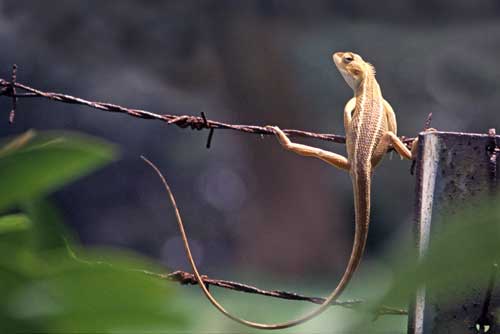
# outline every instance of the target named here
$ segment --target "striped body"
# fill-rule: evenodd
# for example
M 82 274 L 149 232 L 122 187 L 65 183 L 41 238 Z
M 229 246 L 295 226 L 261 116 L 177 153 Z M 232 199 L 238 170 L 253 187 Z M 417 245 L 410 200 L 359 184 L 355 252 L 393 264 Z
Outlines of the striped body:
M 344 277 L 341 281 L 347 283 L 360 263 L 366 243 L 370 219 L 370 206 L 371 178 L 374 168 L 381 160 L 386 150 L 379 147 L 380 140 L 388 128 L 387 119 L 384 107 L 384 101 L 377 81 L 372 73 L 367 73 L 366 77 L 361 82 L 355 93 L 356 102 L 350 123 L 346 125 L 346 140 L 351 179 L 353 186 L 355 210 L 355 234 L 352 252 Z
M 362 171 L 367 169 L 367 173 L 372 171 L 372 160 L 374 157 L 377 164 L 381 158 L 376 153 L 376 149 L 382 136 L 387 130 L 387 123 L 383 100 L 379 86 L 373 74 L 369 74 L 361 83 L 355 93 L 356 102 L 351 121 L 346 129 L 346 139 L 348 158 L 350 162 L 351 175 L 355 177 Z

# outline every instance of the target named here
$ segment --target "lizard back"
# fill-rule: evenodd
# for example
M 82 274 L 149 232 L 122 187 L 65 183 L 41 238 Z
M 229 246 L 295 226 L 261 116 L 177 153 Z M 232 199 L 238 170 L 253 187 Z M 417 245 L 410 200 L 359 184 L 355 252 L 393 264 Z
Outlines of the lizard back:
M 351 163 L 351 174 L 359 176 L 372 170 L 371 162 L 377 146 L 384 132 L 388 130 L 385 118 L 383 99 L 379 86 L 373 74 L 369 74 L 361 83 L 356 93 L 356 103 L 349 128 L 346 129 L 347 151 L 349 160 Z M 365 175 L 369 177 L 372 175 Z

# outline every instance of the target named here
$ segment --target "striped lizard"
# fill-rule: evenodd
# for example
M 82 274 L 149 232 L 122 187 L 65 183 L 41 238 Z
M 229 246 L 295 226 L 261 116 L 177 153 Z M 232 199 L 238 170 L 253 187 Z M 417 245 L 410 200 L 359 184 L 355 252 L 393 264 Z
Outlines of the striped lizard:
M 213 296 L 203 281 L 192 256 L 180 214 L 170 189 L 158 169 L 148 161 L 160 176 L 173 204 L 187 255 L 199 285 L 208 299 L 217 309 L 230 318 L 240 323 L 251 327 L 263 329 L 281 329 L 296 326 L 322 313 L 344 290 L 351 279 L 361 260 L 365 248 L 370 220 L 370 201 L 371 179 L 374 169 L 380 162 L 391 145 L 403 158 L 414 159 L 416 148 L 416 141 L 413 142 L 411 152 L 396 135 L 397 127 L 395 115 L 391 106 L 382 96 L 380 88 L 375 77 L 375 69 L 370 63 L 366 62 L 357 54 L 350 52 L 338 52 L 332 55 L 334 62 L 347 83 L 353 89 L 354 95 L 346 104 L 344 110 L 344 125 L 346 133 L 347 158 L 341 155 L 306 145 L 291 142 L 282 130 L 274 126 L 266 127 L 274 132 L 281 145 L 286 149 L 301 155 L 318 158 L 342 170 L 349 172 L 353 186 L 355 210 L 355 232 L 353 246 L 347 266 L 343 275 L 337 286 L 319 307 L 297 319 L 280 323 L 267 324 L 250 321 L 240 318 L 228 312 Z

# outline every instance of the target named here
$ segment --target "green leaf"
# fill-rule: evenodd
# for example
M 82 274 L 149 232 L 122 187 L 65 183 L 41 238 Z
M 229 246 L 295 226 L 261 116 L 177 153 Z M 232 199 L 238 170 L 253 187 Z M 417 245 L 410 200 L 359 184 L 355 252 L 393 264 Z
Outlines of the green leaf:
M 31 140 L 32 140 L 36 133 L 34 130 L 29 130 L 24 133 L 7 142 L 6 144 L 2 144 L 0 150 L 0 156 L 16 150 L 24 146 Z
M 440 230 L 436 230 L 427 255 L 416 268 L 417 278 L 417 285 L 426 282 L 428 286 L 437 289 L 446 287 L 456 281 L 461 286 L 465 288 L 468 282 L 477 282 L 482 281 L 485 285 L 488 280 L 492 265 L 500 260 L 500 248 L 498 244 L 500 237 L 500 208 L 498 204 L 498 198 L 494 199 L 485 199 L 468 207 L 456 214 L 448 216 Z
M 21 207 L 31 219 L 33 223 L 33 246 L 37 249 L 44 250 L 48 250 L 61 247 L 66 247 L 65 239 L 73 239 L 63 221 L 62 216 L 57 207 L 47 198 L 42 199 L 35 199 L 28 201 L 22 203 Z
M 453 213 L 433 222 L 432 232 L 428 248 L 424 256 L 417 261 L 417 254 L 412 242 L 400 242 L 392 251 L 392 263 L 390 267 L 394 269 L 393 279 L 385 296 L 373 306 L 376 308 L 383 305 L 397 306 L 407 304 L 410 299 L 418 288 L 425 285 L 429 295 L 438 296 L 443 303 L 453 303 L 471 290 L 471 286 L 482 289 L 486 287 L 493 269 L 493 264 L 500 262 L 500 208 L 498 204 L 498 198 L 483 198 Z
M 26 215 L 22 214 L 13 214 L 0 217 L 0 234 L 4 234 L 14 232 L 24 231 L 28 230 L 31 226 L 31 221 Z
M 31 331 L 56 332 L 90 331 L 95 332 L 152 331 L 156 330 L 166 332 L 173 329 L 179 330 L 187 326 L 187 309 L 175 296 L 175 285 L 169 282 L 142 272 L 142 267 L 159 272 L 159 268 L 154 268 L 142 259 L 129 255 L 112 255 L 100 252 L 100 255 L 87 255 L 84 261 L 67 255 L 62 249 L 38 257 L 39 269 L 30 275 L 21 270 L 17 271 L 13 266 L 7 271 L 0 267 L 0 274 L 4 283 L 8 282 L 8 289 L 0 289 L 3 297 L 0 301 L 0 320 L 4 320 L 0 327 L 5 326 L 10 332 Z M 106 257 L 106 262 L 101 262 L 101 257 Z
M 0 147 L 0 178 L 2 182 L 0 189 L 0 210 L 15 206 L 26 211 L 27 215 L 16 214 L 0 217 L 0 309 L 0 333 L 37 332 L 111 332 L 178 331 L 187 329 L 188 312 L 186 306 L 175 297 L 174 286 L 152 272 L 162 272 L 143 259 L 123 252 L 112 254 L 108 251 L 102 251 L 81 259 L 73 252 L 71 242 L 55 207 L 43 196 L 109 162 L 116 155 L 114 147 L 102 141 L 81 135 L 49 133 L 37 135 L 33 132 L 28 132 Z
M 17 265 L 16 261 L 17 259 L 31 243 L 32 239 L 32 225 L 33 225 L 28 216 L 21 214 L 13 214 L 0 217 L 0 255 L 0 267 L 5 266 L 3 265 L 9 266 L 13 264 Z
M 432 304 L 433 300 L 439 300 L 439 303 L 454 305 L 470 292 L 476 292 L 484 286 L 485 291 L 494 269 L 493 264 L 500 262 L 500 214 L 499 197 L 495 198 L 481 198 L 460 209 L 456 207 L 456 213 L 439 217 L 434 217 L 429 247 L 423 256 L 419 258 L 412 239 L 407 238 L 401 239 L 388 253 L 383 267 L 390 268 L 394 272 L 390 275 L 385 274 L 381 277 L 388 283 L 383 296 L 376 300 L 369 300 L 361 316 L 356 314 L 357 320 L 344 330 L 350 333 L 369 332 L 373 325 L 387 326 L 379 332 L 389 332 L 389 325 L 383 321 L 394 319 L 400 321 L 399 329 L 394 331 L 404 331 L 407 317 L 399 316 L 382 316 L 373 322 L 373 312 L 384 306 L 396 307 L 406 309 L 409 301 L 413 299 L 415 291 L 420 287 L 425 286 L 427 295 L 433 308 L 439 306 Z M 365 276 L 360 285 L 370 287 L 377 278 L 373 273 Z
M 145 275 L 138 272 L 124 271 L 112 267 L 91 265 L 80 265 L 43 280 L 42 284 L 48 296 L 57 303 L 59 311 L 46 316 L 50 329 L 66 331 L 75 328 L 99 331 L 113 329 L 117 331 L 134 330 L 171 329 L 184 323 L 184 317 L 176 306 L 171 284 Z
M 98 139 L 73 133 L 46 133 L 37 135 L 25 134 L 13 140 L 0 151 L 0 177 L 2 184 L 0 191 L 0 209 L 5 209 L 25 200 L 47 194 L 74 180 L 87 174 L 111 161 L 116 155 L 116 150 L 113 145 Z

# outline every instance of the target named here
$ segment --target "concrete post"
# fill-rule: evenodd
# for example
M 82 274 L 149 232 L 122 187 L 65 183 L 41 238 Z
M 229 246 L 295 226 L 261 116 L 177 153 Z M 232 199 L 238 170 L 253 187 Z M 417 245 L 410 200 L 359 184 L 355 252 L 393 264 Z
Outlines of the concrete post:
M 416 163 L 416 228 L 415 232 L 419 257 L 424 256 L 433 238 L 434 227 L 443 224 L 442 217 L 455 211 L 472 198 L 489 192 L 493 192 L 497 183 L 498 168 L 500 136 L 496 136 L 493 128 L 489 134 L 474 134 L 443 132 L 424 133 L 419 136 L 419 153 Z M 445 291 L 430 291 L 424 287 L 418 290 L 410 308 L 408 323 L 408 334 L 431 334 L 451 333 L 455 334 L 484 333 L 500 333 L 500 329 L 495 318 L 494 310 L 500 307 L 500 283 L 493 273 L 496 269 L 492 263 L 492 273 L 484 273 L 492 277 L 489 289 L 471 284 L 469 291 L 454 291 L 452 285 L 448 288 L 455 293 L 459 293 L 459 302 L 448 303 L 440 295 Z

